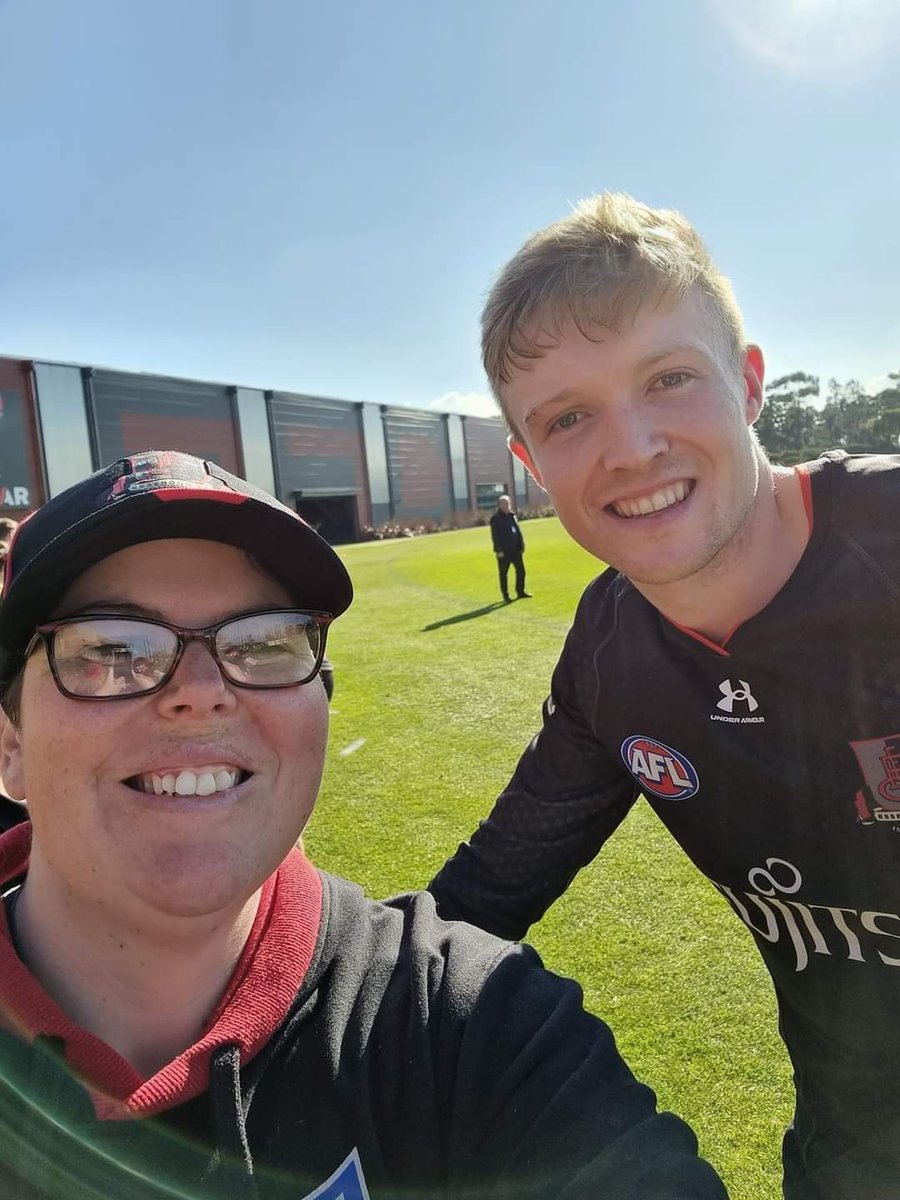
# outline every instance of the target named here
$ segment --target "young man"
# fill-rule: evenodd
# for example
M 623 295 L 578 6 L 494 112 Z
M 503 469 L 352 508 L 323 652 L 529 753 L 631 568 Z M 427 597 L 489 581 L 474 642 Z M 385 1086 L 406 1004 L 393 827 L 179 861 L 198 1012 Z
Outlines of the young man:
M 392 1197 L 717 1198 L 725 1193 L 681 1121 L 655 1112 L 652 1095 L 626 1069 L 605 1026 L 582 1010 L 577 986 L 544 972 L 534 954 L 467 927 L 440 923 L 426 894 L 376 905 L 345 881 L 321 875 L 294 846 L 315 804 L 327 739 L 327 700 L 318 676 L 329 622 L 350 604 L 351 584 L 339 557 L 289 509 L 218 467 L 179 453 L 150 452 L 121 461 L 56 497 L 22 526 L 12 548 L 0 615 L 0 692 L 8 718 L 0 736 L 2 772 L 14 798 L 27 796 L 31 821 L 0 838 L 4 917 L 0 919 L 0 1196 L 17 1200 L 187 1199 L 360 1200 Z
M 490 524 L 493 550 L 497 559 L 501 594 L 504 601 L 509 602 L 508 578 L 510 566 L 514 566 L 516 594 L 517 598 L 530 598 L 530 594 L 525 591 L 524 540 L 516 515 L 511 511 L 510 498 L 507 494 L 498 497 L 498 507 L 490 519 Z
M 508 937 L 520 937 L 596 853 L 642 792 L 698 867 L 713 881 L 752 931 L 776 985 L 783 1035 L 796 1070 L 796 1121 L 785 1142 L 786 1193 L 794 1197 L 900 1196 L 900 1055 L 895 1027 L 900 998 L 900 671 L 896 633 L 900 616 L 900 460 L 894 456 L 851 458 L 838 451 L 792 471 L 770 465 L 751 429 L 763 401 L 763 355 L 746 340 L 733 292 L 685 218 L 614 194 L 584 202 L 566 219 L 530 239 L 501 273 L 485 308 L 483 349 L 487 372 L 512 430 L 511 447 L 549 492 L 564 526 L 579 544 L 612 566 L 586 589 L 555 673 L 541 728 L 491 815 L 431 884 L 443 916 L 466 919 Z

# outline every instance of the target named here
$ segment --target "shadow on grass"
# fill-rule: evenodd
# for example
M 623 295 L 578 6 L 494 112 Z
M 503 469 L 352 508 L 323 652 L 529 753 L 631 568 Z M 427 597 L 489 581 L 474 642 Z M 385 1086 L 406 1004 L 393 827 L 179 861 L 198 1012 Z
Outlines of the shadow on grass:
M 451 625 L 484 616 L 499 609 L 503 609 L 509 606 L 503 601 L 498 601 L 486 606 L 450 617 L 430 624 L 422 628 L 421 632 L 429 632 L 445 626 Z

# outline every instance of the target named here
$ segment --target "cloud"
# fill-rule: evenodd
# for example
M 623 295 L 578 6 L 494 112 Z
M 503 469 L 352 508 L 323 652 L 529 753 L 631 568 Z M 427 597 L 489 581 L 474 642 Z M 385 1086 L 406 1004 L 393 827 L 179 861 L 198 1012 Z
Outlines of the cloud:
M 891 378 L 888 372 L 886 372 L 881 375 L 874 378 L 863 383 L 863 388 L 866 393 L 870 395 L 876 395 L 885 390 L 892 389 L 897 387 L 897 381 Z
M 477 392 L 469 392 L 465 393 L 451 392 L 430 402 L 428 408 L 432 410 L 457 413 L 465 415 L 480 417 L 499 417 L 499 409 L 495 401 L 490 395 Z
M 712 8 L 746 51 L 791 75 L 813 79 L 856 78 L 873 69 L 895 52 L 896 36 L 900 30 L 900 6 L 895 0 L 783 0 L 709 0 Z

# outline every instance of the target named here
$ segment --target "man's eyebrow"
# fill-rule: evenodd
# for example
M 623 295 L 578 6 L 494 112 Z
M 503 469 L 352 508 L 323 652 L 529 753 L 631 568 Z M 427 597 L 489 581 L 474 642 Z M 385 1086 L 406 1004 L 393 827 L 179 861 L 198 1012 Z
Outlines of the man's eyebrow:
M 688 341 L 672 343 L 660 348 L 639 361 L 638 369 L 646 369 L 655 365 L 659 362 L 680 353 L 696 353 L 708 358 L 712 356 L 709 348 L 701 342 Z
M 702 341 L 681 341 L 666 344 L 639 360 L 636 366 L 638 370 L 645 370 L 668 358 L 681 353 L 689 353 L 698 354 L 707 359 L 713 358 L 713 351 Z M 578 397 L 568 387 L 560 391 L 538 401 L 524 417 L 524 422 L 526 426 L 544 410 Z
M 527 413 L 524 418 L 524 425 L 528 426 L 533 419 L 546 409 L 551 408 L 572 398 L 573 394 L 570 389 L 564 389 L 547 398 L 542 399 L 535 404 Z

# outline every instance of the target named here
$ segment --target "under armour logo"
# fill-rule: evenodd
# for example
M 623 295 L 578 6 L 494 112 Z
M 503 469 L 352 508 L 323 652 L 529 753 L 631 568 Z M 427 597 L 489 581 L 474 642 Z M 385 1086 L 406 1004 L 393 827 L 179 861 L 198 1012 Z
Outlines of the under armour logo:
M 735 702 L 745 702 L 750 713 L 754 712 L 760 706 L 751 693 L 746 681 L 738 680 L 738 687 L 734 688 L 730 680 L 726 679 L 720 683 L 719 688 L 724 698 L 717 703 L 717 707 L 725 712 L 732 713 Z

